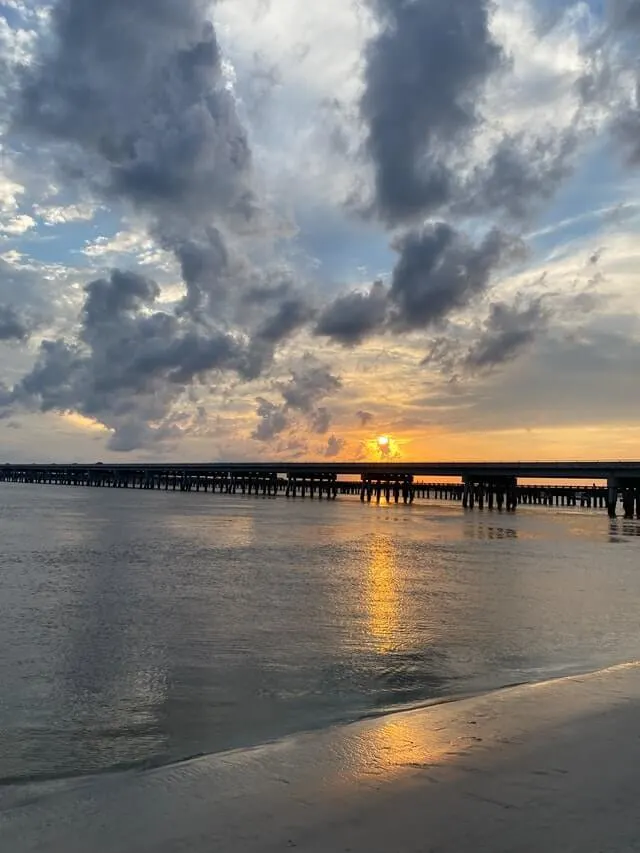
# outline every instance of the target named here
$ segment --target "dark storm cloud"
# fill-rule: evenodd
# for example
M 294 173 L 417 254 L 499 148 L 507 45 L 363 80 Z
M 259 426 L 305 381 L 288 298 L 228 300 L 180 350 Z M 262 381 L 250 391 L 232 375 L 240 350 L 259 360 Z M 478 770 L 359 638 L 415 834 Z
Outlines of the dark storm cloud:
M 279 290 L 270 285 L 270 274 L 253 266 L 243 241 L 269 227 L 267 213 L 261 209 L 253 187 L 251 150 L 226 78 L 208 0 L 59 0 L 52 10 L 52 34 L 32 63 L 23 69 L 19 102 L 12 131 L 31 134 L 50 144 L 64 173 L 87 185 L 109 202 L 119 200 L 143 213 L 150 233 L 162 248 L 176 256 L 185 288 L 185 297 L 174 308 L 159 309 L 160 290 L 156 282 L 123 270 L 87 285 L 78 342 L 44 341 L 34 368 L 12 391 L 13 402 L 45 409 L 72 410 L 96 418 L 115 430 L 110 446 L 121 451 L 173 437 L 176 433 L 169 419 L 172 407 L 189 384 L 202 380 L 209 371 L 233 371 L 243 380 L 255 379 L 271 366 L 277 346 L 309 321 L 313 310 L 289 283 Z
M 445 320 L 451 313 L 464 308 L 475 298 L 483 294 L 490 286 L 493 273 L 503 264 L 509 264 L 525 256 L 522 240 L 493 228 L 479 244 L 474 244 L 449 224 L 440 222 L 427 225 L 421 229 L 406 232 L 395 240 L 393 247 L 399 256 L 394 268 L 389 289 L 377 282 L 368 294 L 355 293 L 340 297 L 324 309 L 314 333 L 329 337 L 343 344 L 361 343 L 367 336 L 388 331 L 397 333 L 428 328 Z
M 234 212 L 246 216 L 252 208 L 248 179 L 251 157 L 246 135 L 237 117 L 232 95 L 225 89 L 219 45 L 209 17 L 210 3 L 198 0 L 59 0 L 52 13 L 53 42 L 34 65 L 25 69 L 21 104 L 16 118 L 18 126 L 73 145 L 93 159 L 77 161 L 76 170 L 102 186 L 107 195 L 116 195 L 159 217 L 175 222 L 176 213 L 193 218 L 213 211 Z M 95 180 L 89 170 L 98 167 Z
M 385 320 L 388 306 L 386 290 L 381 282 L 376 282 L 368 292 L 353 292 L 339 298 L 325 308 L 319 318 L 315 331 L 316 335 L 329 337 L 346 346 L 355 346 L 363 342 L 365 338 L 382 327 Z
M 394 247 L 400 256 L 393 273 L 389 297 L 392 305 L 391 326 L 400 331 L 425 328 L 444 319 L 453 311 L 464 307 L 488 288 L 492 274 L 499 265 L 515 259 L 523 250 L 521 242 L 493 229 L 478 246 L 471 243 L 460 233 L 445 223 L 436 223 L 418 231 L 413 231 L 399 238 Z
M 178 310 L 200 320 L 203 314 L 227 324 L 252 274 L 241 240 L 270 226 L 268 215 L 259 205 L 253 185 L 251 150 L 226 78 L 216 32 L 210 20 L 211 3 L 204 0 L 59 0 L 52 13 L 53 38 L 24 72 L 21 97 L 13 129 L 32 134 L 52 143 L 66 174 L 89 184 L 94 194 L 102 195 L 108 201 L 120 200 L 145 214 L 149 232 L 162 248 L 175 254 L 187 292 Z M 240 236 L 234 243 L 236 256 L 229 248 L 229 234 Z
M 121 322 L 110 335 L 84 330 L 83 337 L 88 346 L 73 345 L 61 340 L 43 342 L 34 368 L 17 386 L 18 398 L 26 395 L 40 401 L 42 410 L 76 410 L 86 415 L 103 418 L 105 423 L 124 411 L 134 411 L 147 395 L 158 395 L 156 403 L 160 403 L 167 385 L 184 386 L 213 369 L 233 369 L 235 359 L 240 357 L 239 346 L 233 338 L 216 334 L 199 336 L 191 332 L 180 334 L 174 327 L 175 320 L 169 315 L 157 313 L 148 317 L 140 317 Z M 173 333 L 173 337 L 167 341 L 167 333 Z
M 228 285 L 229 257 L 223 237 L 219 230 L 210 226 L 203 237 L 198 240 L 190 239 L 176 243 L 174 248 L 175 256 L 179 262 L 182 276 L 186 289 L 186 294 L 181 310 L 194 314 L 203 308 L 215 309 L 217 302 L 225 300 Z
M 494 38 L 491 27 L 492 0 L 367 0 L 380 27 L 364 51 L 364 90 L 360 103 L 360 117 L 364 127 L 366 151 L 374 171 L 373 201 L 357 203 L 391 226 L 408 225 L 430 216 L 482 216 L 488 214 L 525 220 L 538 210 L 541 203 L 551 198 L 572 171 L 580 144 L 589 137 L 590 128 L 583 102 L 565 129 L 530 127 L 514 134 L 503 129 L 499 138 L 476 144 L 485 129 L 484 96 L 487 86 L 510 69 L 511 60 Z M 554 25 L 538 32 L 541 40 L 548 36 Z M 492 121 L 492 131 L 500 130 L 498 122 Z M 483 149 L 482 162 L 475 162 Z
M 464 366 L 471 371 L 491 369 L 513 359 L 534 342 L 539 334 L 546 328 L 549 320 L 549 313 L 539 299 L 527 305 L 509 305 L 503 302 L 493 304 L 480 337 L 471 348 L 464 359 Z
M 121 315 L 135 312 L 144 306 L 152 304 L 160 295 L 159 287 L 154 281 L 132 272 L 125 272 L 115 269 L 112 273 L 110 279 L 99 279 L 89 283 L 85 289 L 86 297 L 84 308 L 84 319 L 86 327 L 96 326 L 120 317 Z
M 30 335 L 31 331 L 26 321 L 17 313 L 13 307 L 4 305 L 0 305 L 0 341 L 8 341 L 12 340 L 19 341 L 26 341 Z
M 489 4 L 483 0 L 370 0 L 370 5 L 380 24 L 380 31 L 368 44 L 365 55 L 365 87 L 360 106 L 361 115 L 367 130 L 366 146 L 375 168 L 376 204 L 379 215 L 390 223 L 398 223 L 438 209 L 451 201 L 457 178 L 448 162 L 452 148 L 465 144 L 481 121 L 478 106 L 486 80 L 504 63 L 503 53 L 491 36 L 489 25 Z
M 112 449 L 133 449 L 136 435 L 144 444 L 162 441 L 175 434 L 175 429 L 167 420 L 173 402 L 192 383 L 217 370 L 242 371 L 247 355 L 245 344 L 233 336 L 155 309 L 159 291 L 155 282 L 136 274 L 114 270 L 109 279 L 98 279 L 86 285 L 78 343 L 61 340 L 43 340 L 34 368 L 14 388 L 8 402 L 45 411 L 75 411 L 100 421 L 115 430 L 110 445 Z M 152 429 L 148 422 L 160 424 Z
M 301 295 L 291 295 L 283 300 L 277 308 L 276 312 L 266 317 L 258 328 L 256 334 L 257 339 L 276 344 L 288 338 L 308 323 L 315 313 L 306 300 Z
M 373 421 L 374 417 L 372 413 L 365 411 L 361 410 L 356 413 L 356 416 L 360 423 L 362 427 L 366 426 Z

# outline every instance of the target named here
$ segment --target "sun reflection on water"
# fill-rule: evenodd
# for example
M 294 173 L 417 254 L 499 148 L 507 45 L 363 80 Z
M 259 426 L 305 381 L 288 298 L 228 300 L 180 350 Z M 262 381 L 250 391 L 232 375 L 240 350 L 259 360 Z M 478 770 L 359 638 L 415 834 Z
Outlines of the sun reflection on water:
M 366 732 L 362 739 L 361 765 L 368 766 L 369 772 L 373 768 L 374 773 L 381 774 L 390 779 L 395 775 L 418 769 L 424 770 L 449 762 L 456 749 L 447 730 L 434 730 L 430 724 L 429 711 L 388 716 L 380 720 Z
M 387 654 L 396 647 L 400 619 L 399 614 L 399 597 L 397 581 L 397 570 L 394 544 L 385 537 L 378 536 L 373 539 L 370 547 L 367 580 L 367 605 L 369 620 L 369 630 L 375 650 L 380 654 Z

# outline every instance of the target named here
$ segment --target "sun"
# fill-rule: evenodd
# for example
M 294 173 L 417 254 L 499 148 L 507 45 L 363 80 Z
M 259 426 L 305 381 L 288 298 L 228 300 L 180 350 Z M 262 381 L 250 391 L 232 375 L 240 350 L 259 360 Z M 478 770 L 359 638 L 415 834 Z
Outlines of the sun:
M 401 456 L 399 441 L 394 436 L 387 434 L 381 434 L 383 435 L 373 436 L 363 442 L 363 446 L 366 450 L 367 458 L 373 461 L 391 461 L 398 460 Z

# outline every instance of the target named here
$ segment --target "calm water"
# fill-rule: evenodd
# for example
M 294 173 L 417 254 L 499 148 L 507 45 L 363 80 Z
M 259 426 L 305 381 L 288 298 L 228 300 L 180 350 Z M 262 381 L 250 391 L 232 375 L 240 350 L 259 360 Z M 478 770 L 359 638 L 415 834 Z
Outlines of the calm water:
M 0 780 L 4 782 L 64 776 L 172 761 L 250 744 L 409 703 L 640 658 L 640 527 L 633 522 L 610 522 L 602 512 L 529 510 L 515 516 L 463 512 L 458 505 L 368 506 L 344 498 L 336 503 L 11 485 L 0 487 Z

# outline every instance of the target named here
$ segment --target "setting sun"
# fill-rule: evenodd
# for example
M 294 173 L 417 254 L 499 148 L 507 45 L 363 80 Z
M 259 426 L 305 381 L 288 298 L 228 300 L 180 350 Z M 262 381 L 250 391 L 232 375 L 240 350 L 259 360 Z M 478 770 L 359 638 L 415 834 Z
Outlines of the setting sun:
M 373 461 L 392 460 L 397 460 L 401 457 L 400 446 L 400 442 L 389 434 L 374 436 L 362 442 L 366 452 L 367 458 Z

